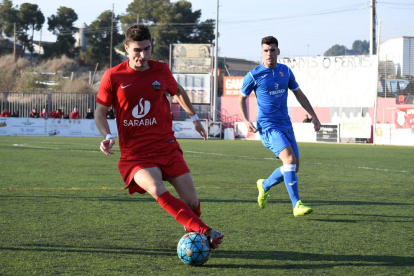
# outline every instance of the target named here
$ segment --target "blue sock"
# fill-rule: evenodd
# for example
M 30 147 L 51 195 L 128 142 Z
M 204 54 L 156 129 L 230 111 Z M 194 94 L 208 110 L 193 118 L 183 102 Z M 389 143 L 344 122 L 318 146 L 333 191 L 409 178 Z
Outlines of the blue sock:
M 264 191 L 267 192 L 271 187 L 276 185 L 284 181 L 283 170 L 283 166 L 282 166 L 278 168 L 269 176 L 269 178 L 265 180 L 264 179 L 263 185 Z
M 284 176 L 285 184 L 292 202 L 293 208 L 295 207 L 297 202 L 300 200 L 299 195 L 298 180 L 296 172 L 296 164 L 288 164 L 283 166 L 284 168 Z

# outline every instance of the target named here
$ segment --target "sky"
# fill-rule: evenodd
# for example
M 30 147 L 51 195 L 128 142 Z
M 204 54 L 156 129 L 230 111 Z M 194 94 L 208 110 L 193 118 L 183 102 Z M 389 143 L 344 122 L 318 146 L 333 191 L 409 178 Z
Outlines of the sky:
M 260 42 L 263 37 L 271 35 L 278 39 L 282 57 L 292 58 L 297 57 L 322 55 L 331 47 L 336 44 L 343 45 L 350 49 L 354 40 L 370 40 L 370 0 L 350 0 L 346 1 L 330 0 L 262 0 L 258 1 L 236 0 L 219 0 L 219 22 L 218 26 L 219 34 L 219 56 L 224 57 L 261 61 L 260 51 L 261 47 Z M 47 0 L 11 0 L 15 6 L 26 2 L 38 4 L 46 19 L 42 31 L 42 41 L 54 42 L 57 38 L 47 30 L 47 18 L 56 13 L 59 6 L 65 6 L 74 9 L 78 16 L 75 26 L 77 27 L 84 23 L 88 25 L 93 21 L 104 11 L 113 9 L 116 15 L 125 14 L 128 6 L 133 0 L 119 0 L 115 2 L 110 0 L 73 0 L 69 1 L 57 0 L 53 1 Z M 377 21 L 381 20 L 381 42 L 391 37 L 404 36 L 414 36 L 414 4 L 412 0 L 384 0 L 390 2 L 377 1 Z M 216 19 L 217 0 L 186 0 L 192 3 L 193 11 L 200 9 L 202 13 L 201 22 L 210 19 Z M 40 40 L 40 32 L 35 32 L 35 40 Z

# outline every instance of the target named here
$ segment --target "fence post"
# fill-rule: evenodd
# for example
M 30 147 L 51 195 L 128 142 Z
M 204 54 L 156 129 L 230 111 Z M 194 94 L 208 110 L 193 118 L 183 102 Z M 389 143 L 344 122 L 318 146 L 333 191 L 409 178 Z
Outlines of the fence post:
M 52 93 L 48 93 L 47 98 L 48 98 L 47 111 L 49 114 L 50 115 L 52 111 Z

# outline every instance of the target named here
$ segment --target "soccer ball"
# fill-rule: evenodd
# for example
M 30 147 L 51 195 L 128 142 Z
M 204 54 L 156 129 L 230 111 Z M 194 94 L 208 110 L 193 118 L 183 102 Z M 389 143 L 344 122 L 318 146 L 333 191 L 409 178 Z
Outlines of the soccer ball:
M 178 243 L 177 247 L 177 251 L 179 259 L 186 264 L 193 266 L 201 266 L 209 260 L 210 254 L 210 248 L 209 243 L 207 237 L 200 233 L 194 232 L 189 232 L 182 237 Z

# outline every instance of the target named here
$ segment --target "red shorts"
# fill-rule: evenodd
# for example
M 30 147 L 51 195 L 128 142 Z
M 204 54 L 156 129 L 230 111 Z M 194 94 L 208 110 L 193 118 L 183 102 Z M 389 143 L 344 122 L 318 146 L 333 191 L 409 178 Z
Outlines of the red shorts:
M 143 194 L 147 192 L 139 186 L 134 180 L 134 177 L 137 172 L 142 169 L 154 167 L 157 167 L 161 169 L 162 175 L 163 180 L 165 181 L 167 177 L 175 178 L 184 174 L 191 172 L 190 171 L 183 157 L 182 150 L 178 148 L 174 148 L 171 152 L 164 154 L 158 154 L 150 156 L 143 157 L 139 157 L 133 160 L 125 159 L 120 159 L 118 166 L 120 173 L 123 179 L 127 186 L 123 189 L 129 189 L 129 193 L 132 194 L 136 192 Z

